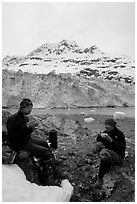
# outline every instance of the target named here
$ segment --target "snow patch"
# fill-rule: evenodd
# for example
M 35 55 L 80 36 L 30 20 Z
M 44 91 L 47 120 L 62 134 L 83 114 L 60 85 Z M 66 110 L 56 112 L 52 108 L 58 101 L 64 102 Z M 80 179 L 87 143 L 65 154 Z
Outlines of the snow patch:
M 27 182 L 24 172 L 15 164 L 11 165 L 2 165 L 2 196 L 3 202 L 69 202 L 70 199 L 73 193 L 73 186 L 66 179 L 61 182 L 61 187 L 55 186 L 38 186 L 37 184 L 31 183 L 28 180 Z

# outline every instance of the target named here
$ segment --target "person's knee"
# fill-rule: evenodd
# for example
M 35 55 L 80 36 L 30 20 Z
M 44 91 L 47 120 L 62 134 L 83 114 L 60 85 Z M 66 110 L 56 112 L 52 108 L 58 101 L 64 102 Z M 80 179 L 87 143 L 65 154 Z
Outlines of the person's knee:
M 92 151 L 94 153 L 98 153 L 104 148 L 105 148 L 104 144 L 101 142 L 97 142 L 95 146 L 93 146 Z
M 109 162 L 110 158 L 109 151 L 108 153 L 107 148 L 106 150 L 105 148 L 101 150 L 100 153 L 100 159 L 103 161 Z
M 39 156 L 44 159 L 46 159 L 46 160 L 51 158 L 51 155 L 48 149 L 44 148 L 41 148 L 39 151 Z
M 97 142 L 96 147 L 97 145 L 97 148 L 102 150 L 103 148 L 104 150 L 105 146 L 102 142 Z
M 51 154 L 49 150 L 47 149 L 45 150 L 44 151 L 44 155 L 48 155 L 51 156 Z

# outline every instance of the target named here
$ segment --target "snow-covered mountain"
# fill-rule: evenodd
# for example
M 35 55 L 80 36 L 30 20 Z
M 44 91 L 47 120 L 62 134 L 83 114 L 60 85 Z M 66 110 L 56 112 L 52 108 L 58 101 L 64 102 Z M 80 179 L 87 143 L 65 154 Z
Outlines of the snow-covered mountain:
M 3 59 L 3 102 L 10 105 L 12 100 L 11 97 L 18 101 L 22 96 L 30 96 L 35 103 L 36 107 L 45 107 L 49 106 L 60 107 L 80 107 L 85 105 L 86 107 L 93 106 L 97 106 L 120 105 L 125 104 L 130 105 L 134 105 L 134 95 L 135 73 L 135 63 L 129 57 L 122 55 L 118 56 L 102 52 L 101 50 L 94 45 L 88 48 L 80 48 L 75 41 L 70 41 L 64 40 L 58 43 L 47 43 L 39 47 L 25 56 L 8 56 Z M 29 93 L 31 89 L 33 93 Z M 47 97 L 51 99 L 47 101 Z

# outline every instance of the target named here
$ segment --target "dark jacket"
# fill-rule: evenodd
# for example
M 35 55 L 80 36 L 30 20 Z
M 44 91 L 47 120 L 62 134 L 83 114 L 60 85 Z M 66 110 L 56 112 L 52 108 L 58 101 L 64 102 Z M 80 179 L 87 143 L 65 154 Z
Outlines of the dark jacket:
M 29 127 L 29 129 L 26 124 L 28 122 L 28 118 L 24 116 L 24 114 L 19 110 L 18 112 L 11 116 L 9 118 L 7 122 L 7 127 L 9 140 L 10 146 L 13 150 L 17 151 L 21 149 L 21 147 L 29 141 L 31 137 L 31 133 L 33 132 L 33 129 Z
M 97 138 L 97 142 L 102 142 L 105 146 L 106 148 L 114 151 L 122 157 L 120 158 L 124 158 L 125 157 L 125 153 L 126 145 L 125 136 L 123 132 L 121 131 L 116 127 L 112 130 L 112 131 L 108 133 L 105 130 L 104 133 L 106 133 L 112 138 L 112 142 L 105 140 L 107 139 L 102 138 L 100 134 L 98 134 Z

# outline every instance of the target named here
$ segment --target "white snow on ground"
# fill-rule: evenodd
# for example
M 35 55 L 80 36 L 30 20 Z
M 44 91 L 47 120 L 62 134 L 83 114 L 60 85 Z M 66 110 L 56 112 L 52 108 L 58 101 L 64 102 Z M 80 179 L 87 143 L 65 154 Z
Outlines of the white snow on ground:
M 15 164 L 11 165 L 2 165 L 2 201 L 5 202 L 69 202 L 70 199 L 73 193 L 73 188 L 71 184 L 70 184 L 68 180 L 62 180 L 61 185 L 61 187 L 55 186 L 38 186 L 37 184 L 31 183 L 28 180 L 27 182 L 24 172 Z

